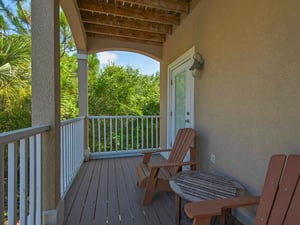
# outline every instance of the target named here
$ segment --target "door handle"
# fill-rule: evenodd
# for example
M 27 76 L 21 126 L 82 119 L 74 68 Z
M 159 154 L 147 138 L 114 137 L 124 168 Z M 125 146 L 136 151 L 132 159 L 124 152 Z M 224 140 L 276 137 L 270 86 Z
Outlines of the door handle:
M 190 121 L 191 120 L 187 119 L 186 118 L 185 123 L 189 123 Z

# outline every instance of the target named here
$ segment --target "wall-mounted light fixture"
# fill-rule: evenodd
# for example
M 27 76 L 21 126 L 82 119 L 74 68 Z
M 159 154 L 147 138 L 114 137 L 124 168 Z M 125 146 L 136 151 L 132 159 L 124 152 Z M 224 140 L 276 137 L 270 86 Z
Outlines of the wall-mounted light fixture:
M 189 70 L 193 71 L 192 72 L 193 77 L 195 77 L 195 78 L 199 76 L 200 76 L 201 72 L 202 71 L 204 67 L 204 63 L 205 61 L 200 53 L 196 52 L 193 57 L 194 61 L 193 65 L 191 66 Z

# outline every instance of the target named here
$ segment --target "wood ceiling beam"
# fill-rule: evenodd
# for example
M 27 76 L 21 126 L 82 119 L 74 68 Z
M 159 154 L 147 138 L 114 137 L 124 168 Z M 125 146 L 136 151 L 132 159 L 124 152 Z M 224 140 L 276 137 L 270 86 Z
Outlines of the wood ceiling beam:
M 134 43 L 139 43 L 144 45 L 161 46 L 162 46 L 162 43 L 158 42 L 151 41 L 147 40 L 142 40 L 129 38 L 123 37 L 119 37 L 111 36 L 103 34 L 101 34 L 91 33 L 87 32 L 87 36 L 89 37 L 102 38 L 111 40 L 122 41 Z
M 116 16 L 124 17 L 142 20 L 152 22 L 166 24 L 175 25 L 179 25 L 179 21 L 180 19 L 179 15 L 177 15 L 170 13 L 163 13 L 153 9 L 143 9 L 134 7 L 130 7 L 125 4 L 126 5 L 115 3 L 110 3 L 94 1 L 80 0 L 78 0 L 78 5 L 80 10 L 85 11 L 100 13 L 106 14 L 110 14 Z
M 189 4 L 188 1 L 169 0 L 150 0 L 152 1 L 146 0 L 122 0 L 118 2 L 124 2 L 132 4 L 136 4 L 142 6 L 150 8 L 154 8 L 166 11 L 171 11 L 181 13 L 188 13 L 189 8 Z
M 154 33 L 171 34 L 172 30 L 170 25 L 154 23 L 153 22 L 141 21 L 132 19 L 128 19 L 123 17 L 119 17 L 108 15 L 91 13 L 87 12 L 81 12 L 81 14 L 82 22 L 87 23 L 102 25 L 110 25 L 110 26 L 123 28 L 132 29 L 143 31 L 153 32 Z
M 165 41 L 165 35 L 156 33 L 146 32 L 129 29 L 121 28 L 117 28 L 109 26 L 104 25 L 84 24 L 86 32 L 91 33 L 100 34 L 109 36 L 120 37 L 135 39 L 149 41 L 155 42 L 162 43 Z

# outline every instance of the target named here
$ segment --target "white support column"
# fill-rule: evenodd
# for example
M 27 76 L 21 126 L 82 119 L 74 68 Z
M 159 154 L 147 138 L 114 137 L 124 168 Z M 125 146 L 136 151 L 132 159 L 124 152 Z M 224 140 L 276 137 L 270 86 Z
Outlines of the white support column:
M 42 137 L 42 180 L 42 196 L 43 224 L 62 224 L 63 220 L 63 207 L 61 207 L 60 190 L 60 56 L 59 33 L 59 0 L 31 0 L 32 24 L 32 125 L 43 124 L 51 124 L 51 131 Z
M 78 79 L 79 99 L 79 116 L 83 116 L 87 117 L 88 115 L 88 55 L 84 53 L 78 52 L 77 56 L 78 64 Z M 88 118 L 86 118 L 84 124 L 84 143 L 85 161 L 89 160 L 89 156 L 90 152 L 89 150 L 88 135 Z

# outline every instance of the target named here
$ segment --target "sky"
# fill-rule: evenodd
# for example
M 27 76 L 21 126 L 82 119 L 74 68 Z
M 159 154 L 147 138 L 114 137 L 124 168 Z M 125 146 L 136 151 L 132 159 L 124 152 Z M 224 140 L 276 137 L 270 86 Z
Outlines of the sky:
M 136 53 L 121 51 L 107 51 L 105 52 L 97 53 L 98 57 L 100 61 L 100 66 L 102 70 L 107 64 L 111 63 L 115 63 L 116 65 L 129 66 L 130 66 L 135 69 L 139 69 L 142 74 L 150 75 L 154 74 L 158 71 L 160 70 L 160 66 L 159 62 L 149 57 Z

